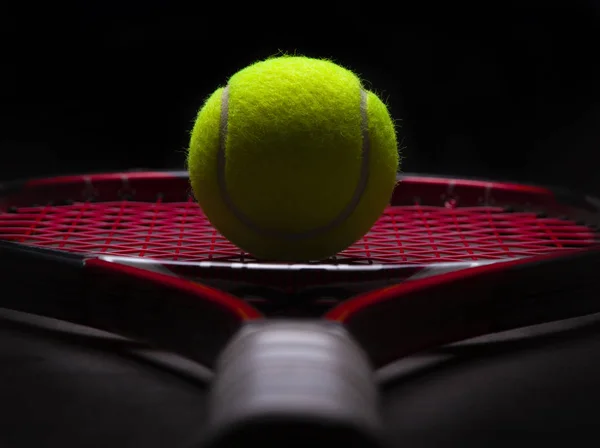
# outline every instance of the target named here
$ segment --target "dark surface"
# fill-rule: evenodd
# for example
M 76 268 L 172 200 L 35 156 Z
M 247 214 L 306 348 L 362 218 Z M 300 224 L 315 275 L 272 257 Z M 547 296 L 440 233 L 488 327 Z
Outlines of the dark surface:
M 586 319 L 575 320 L 564 325 L 549 324 L 549 330 L 536 336 L 534 332 L 520 330 L 482 339 L 481 343 L 460 344 L 443 351 L 414 357 L 398 364 L 394 375 L 394 368 L 389 369 L 384 396 L 384 406 L 389 439 L 395 446 L 426 447 L 446 446 L 453 447 L 503 447 L 528 443 L 538 446 L 557 446 L 565 443 L 569 446 L 584 446 L 597 432 L 597 403 L 600 397 L 597 378 L 600 373 L 600 364 L 596 355 L 600 347 L 600 323 L 596 318 L 588 324 Z
M 495 447 L 535 438 L 535 446 L 567 442 L 576 447 L 595 434 L 597 423 L 596 407 L 600 396 L 597 379 L 600 374 L 600 361 L 596 354 L 600 347 L 600 327 L 596 317 L 526 331 L 522 330 L 472 341 L 407 359 L 380 372 L 387 437 L 394 447 L 434 447 L 438 446 Z M 29 318 L 19 324 L 11 313 L 3 312 L 0 322 L 0 410 L 2 417 L 0 443 L 1 447 L 109 446 L 116 447 L 186 447 L 201 439 L 206 417 L 206 374 L 201 368 L 172 360 L 158 353 L 146 357 L 136 344 L 102 334 Z
M 201 437 L 205 415 L 205 389 L 202 385 L 202 376 L 188 367 L 189 378 L 152 366 L 139 355 L 139 347 L 133 343 L 128 344 L 118 338 L 79 329 L 74 330 L 68 325 L 59 330 L 54 324 L 48 332 L 39 330 L 38 319 L 33 319 L 34 325 L 18 324 L 9 317 L 0 319 L 0 412 L 2 416 L 0 427 L 0 447 L 107 447 L 144 447 L 187 446 Z
M 0 89 L 0 151 L 3 156 L 0 179 L 65 172 L 98 171 L 138 167 L 181 168 L 195 114 L 206 97 L 236 71 L 258 59 L 285 52 L 330 58 L 356 71 L 385 99 L 402 129 L 403 171 L 491 177 L 569 186 L 599 193 L 600 183 L 596 170 L 600 140 L 600 65 L 595 44 L 600 40 L 600 9 L 597 0 L 493 2 L 475 10 L 470 3 L 454 2 L 450 9 L 429 5 L 419 11 L 409 3 L 398 2 L 393 15 L 388 5 L 370 2 L 361 13 L 342 5 L 302 5 L 274 20 L 272 9 L 264 11 L 255 3 L 231 8 L 239 19 L 233 24 L 224 18 L 222 4 L 201 3 L 201 10 L 174 11 L 166 1 L 139 2 L 129 1 L 84 4 L 61 15 L 29 14 L 17 17 L 5 16 L 0 32 L 3 83 Z

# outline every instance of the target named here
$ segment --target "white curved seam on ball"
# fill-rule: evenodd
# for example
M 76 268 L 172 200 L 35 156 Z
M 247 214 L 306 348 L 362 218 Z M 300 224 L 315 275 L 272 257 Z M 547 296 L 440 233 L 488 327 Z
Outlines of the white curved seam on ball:
M 367 106 L 368 94 L 364 89 L 360 88 L 360 105 L 362 146 L 361 150 L 362 156 L 359 180 L 352 197 L 340 214 L 327 224 L 316 228 L 301 232 L 295 233 L 263 228 L 255 223 L 239 209 L 235 205 L 228 191 L 225 177 L 226 155 L 226 144 L 228 133 L 229 99 L 229 84 L 223 90 L 221 101 L 220 123 L 219 130 L 219 143 L 217 159 L 217 180 L 221 196 L 227 207 L 237 219 L 254 232 L 260 235 L 288 240 L 298 240 L 317 236 L 337 227 L 349 218 L 358 205 L 368 184 L 371 146 L 368 124 L 368 113 Z

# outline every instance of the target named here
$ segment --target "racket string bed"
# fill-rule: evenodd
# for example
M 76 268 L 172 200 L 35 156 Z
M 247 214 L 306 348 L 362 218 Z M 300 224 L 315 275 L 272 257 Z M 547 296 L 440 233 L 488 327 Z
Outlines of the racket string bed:
M 37 246 L 82 253 L 99 253 L 127 257 L 141 257 L 157 260 L 197 262 L 206 261 L 245 262 L 256 261 L 223 238 L 209 223 L 199 208 L 188 202 L 146 202 L 121 201 L 99 203 L 87 202 L 64 205 L 48 205 L 20 207 L 0 213 L 0 239 Z M 580 249 L 595 243 L 599 237 L 586 226 L 566 219 L 540 216 L 532 212 L 516 212 L 497 207 L 481 207 L 448 209 L 441 206 L 391 206 L 367 235 L 337 256 L 335 262 L 357 264 L 380 263 L 386 264 L 397 263 L 409 264 L 491 260 L 542 255 L 554 250 Z

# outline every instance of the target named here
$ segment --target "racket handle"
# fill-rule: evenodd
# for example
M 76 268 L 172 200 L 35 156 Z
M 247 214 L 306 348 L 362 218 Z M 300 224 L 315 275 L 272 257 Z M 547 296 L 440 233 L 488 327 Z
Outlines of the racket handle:
M 230 447 L 303 447 L 326 444 L 333 446 L 372 447 L 380 446 L 380 424 L 377 388 L 369 361 L 361 349 L 340 325 L 329 322 L 294 322 L 269 320 L 247 324 L 232 340 L 218 361 L 210 395 L 210 426 L 206 446 L 211 448 Z

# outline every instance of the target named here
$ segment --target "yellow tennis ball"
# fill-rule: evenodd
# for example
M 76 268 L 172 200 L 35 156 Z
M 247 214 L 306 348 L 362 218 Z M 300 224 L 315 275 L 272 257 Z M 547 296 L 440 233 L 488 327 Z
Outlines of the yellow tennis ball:
M 246 67 L 232 76 L 226 86 L 218 89 L 208 98 L 198 114 L 191 136 L 188 158 L 190 181 L 195 197 L 206 216 L 220 233 L 237 246 L 258 258 L 285 261 L 307 261 L 327 258 L 348 247 L 366 234 L 382 213 L 393 192 L 399 161 L 395 128 L 386 107 L 374 93 L 367 91 L 354 73 L 329 61 L 295 56 L 284 56 L 265 60 Z

